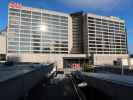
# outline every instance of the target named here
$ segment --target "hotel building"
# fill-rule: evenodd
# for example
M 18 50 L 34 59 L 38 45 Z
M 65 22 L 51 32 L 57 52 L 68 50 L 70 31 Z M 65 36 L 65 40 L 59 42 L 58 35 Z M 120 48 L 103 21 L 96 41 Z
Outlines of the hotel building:
M 8 30 L 7 34 L 8 46 L 8 52 L 12 53 L 13 52 L 21 53 L 25 52 L 42 53 L 57 53 L 61 54 L 63 53 L 67 54 L 69 50 L 68 49 L 68 35 L 70 24 L 69 26 L 70 21 L 70 17 L 68 14 L 42 9 L 33 8 L 25 7 L 20 4 L 11 3 L 9 4 L 8 21 Z
M 76 13 L 71 14 L 72 18 L 72 27 L 73 33 L 72 31 L 73 41 L 73 53 L 82 53 L 82 52 L 92 59 L 88 59 L 93 61 L 91 61 L 94 65 L 105 64 L 112 64 L 114 60 L 116 60 L 119 58 L 128 58 L 128 54 L 127 39 L 127 34 L 126 30 L 125 21 L 124 20 L 117 17 L 109 16 L 102 16 L 88 13 L 78 12 Z
M 60 68 L 66 67 L 72 64 L 77 64 L 90 63 L 96 65 L 113 64 L 113 61 L 119 58 L 128 58 L 127 38 L 127 34 L 125 25 L 125 21 L 117 17 L 113 17 L 101 16 L 98 15 L 80 12 L 71 14 L 69 14 L 48 10 L 29 7 L 26 7 L 22 5 L 17 3 L 11 2 L 8 8 L 8 24 L 6 38 L 6 53 L 7 59 L 13 56 L 19 57 L 21 62 L 44 63 L 55 63 Z
M 126 54 L 128 53 L 127 46 L 127 34 L 125 26 L 125 21 L 117 17 L 110 17 L 102 16 L 91 14 L 86 14 L 84 17 L 84 23 L 85 27 L 84 34 L 84 44 L 85 50 L 84 52 L 88 54 Z
M 7 41 L 7 58 L 10 58 L 11 56 L 15 56 L 19 57 L 21 62 L 27 62 L 38 63 L 36 62 L 43 63 L 56 63 L 57 66 L 63 68 L 64 65 L 68 65 L 64 62 L 69 62 L 73 63 L 73 60 L 76 61 L 75 63 L 81 59 L 86 59 L 86 55 L 84 54 L 70 54 L 72 49 L 72 42 L 73 44 L 72 37 L 72 19 L 70 15 L 65 13 L 58 12 L 44 9 L 40 9 L 36 8 L 26 7 L 22 5 L 17 3 L 12 2 L 9 4 L 8 11 L 8 22 Z

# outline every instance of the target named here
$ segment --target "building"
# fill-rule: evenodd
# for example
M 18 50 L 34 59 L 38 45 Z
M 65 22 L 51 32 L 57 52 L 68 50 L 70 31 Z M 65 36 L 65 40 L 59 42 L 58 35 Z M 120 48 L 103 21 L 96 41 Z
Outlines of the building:
M 84 52 L 88 54 L 128 54 L 127 43 L 127 34 L 125 26 L 125 21 L 117 17 L 110 17 L 102 16 L 91 14 L 86 14 L 84 17 L 84 28 L 85 26 L 84 35 Z
M 81 59 L 86 59 L 86 55 L 84 54 L 70 54 L 72 50 L 72 19 L 70 15 L 65 13 L 58 12 L 44 9 L 40 9 L 36 8 L 26 7 L 22 5 L 17 3 L 11 2 L 10 4 L 9 2 L 8 15 L 8 23 L 7 42 L 7 58 L 11 58 L 15 56 L 22 62 L 30 62 L 34 63 L 38 62 L 43 63 L 56 63 L 56 64 L 59 68 L 63 68 L 64 65 L 68 67 L 68 62 L 67 64 L 65 63 L 69 61 L 69 66 L 71 62 L 72 63 L 79 63 L 80 58 Z
M 48 10 L 43 9 L 39 9 L 35 8 L 25 7 L 20 4 L 15 3 L 11 3 L 9 4 L 8 21 L 8 33 L 7 37 L 8 43 L 8 52 L 10 53 L 15 52 L 24 53 L 22 52 L 39 53 L 51 53 L 68 54 L 69 50 L 70 52 L 68 45 L 68 33 L 71 33 L 70 24 L 71 22 L 69 14 L 62 13 Z
M 85 13 L 81 12 L 76 12 L 78 13 L 73 13 L 71 14 L 72 20 L 72 38 L 73 42 L 72 47 L 72 52 L 71 53 L 75 54 L 79 54 L 84 53 L 83 49 L 84 51 L 83 42 L 83 14 Z
M 43 9 L 28 7 L 22 5 L 14 2 L 10 2 L 8 9 L 8 21 L 6 38 L 6 42 L 5 46 L 7 59 L 14 57 L 19 58 L 20 62 L 43 63 L 54 63 L 60 68 L 64 68 L 74 66 L 82 66 L 82 64 L 87 63 L 95 65 L 113 64 L 113 61 L 119 58 L 128 58 L 127 37 L 126 29 L 125 25 L 125 21 L 119 18 L 115 17 L 100 16 L 98 15 L 81 12 L 70 14 L 70 15 L 65 13 L 54 11 Z
M 128 58 L 128 54 L 127 39 L 127 34 L 125 25 L 125 21 L 117 17 L 109 16 L 103 16 L 87 13 L 80 12 L 78 13 L 73 13 L 72 16 L 72 21 L 73 37 L 73 43 L 76 43 L 72 46 L 77 48 L 78 51 L 81 47 L 83 47 L 81 51 L 79 52 L 84 52 L 82 53 L 87 54 L 88 57 L 92 58 L 90 62 L 95 65 L 104 64 L 113 64 L 113 61 L 119 58 Z M 79 44 L 77 43 L 81 43 L 76 47 L 75 45 Z M 75 48 L 74 51 L 75 53 Z M 102 60 L 105 59 L 107 60 Z M 81 46 L 82 45 L 84 46 Z
M 6 61 L 6 37 L 2 35 L 0 35 L 0 62 L 2 62 Z

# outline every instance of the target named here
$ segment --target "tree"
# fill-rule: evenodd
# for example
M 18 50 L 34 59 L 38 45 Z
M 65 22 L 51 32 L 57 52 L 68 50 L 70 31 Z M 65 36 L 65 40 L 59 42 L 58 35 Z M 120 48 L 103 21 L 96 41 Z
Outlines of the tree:
M 91 72 L 93 68 L 93 67 L 94 66 L 89 64 L 85 63 L 81 66 L 83 66 L 83 71 L 86 72 Z

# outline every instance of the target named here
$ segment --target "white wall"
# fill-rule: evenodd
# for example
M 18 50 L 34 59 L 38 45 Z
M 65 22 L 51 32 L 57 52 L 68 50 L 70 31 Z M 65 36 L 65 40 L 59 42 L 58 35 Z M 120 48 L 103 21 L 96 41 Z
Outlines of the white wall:
M 6 54 L 6 37 L 1 35 L 0 36 L 0 54 Z
M 68 53 L 71 53 L 73 43 L 72 38 L 73 37 L 72 34 L 72 18 L 70 17 L 68 17 Z
M 133 58 L 130 58 L 130 65 L 133 66 Z
M 41 54 L 29 53 L 25 53 L 21 54 L 23 53 L 18 54 L 14 54 L 12 53 L 11 55 L 11 53 L 6 56 L 10 57 L 14 57 L 14 56 L 19 58 L 20 60 L 20 62 L 26 62 L 41 63 L 55 63 L 57 65 L 58 69 L 63 69 L 63 58 L 66 57 L 80 57 L 84 58 L 87 56 L 84 54 L 45 54 L 39 53 Z
M 126 54 L 94 54 L 94 65 L 102 65 L 106 64 L 113 65 L 113 61 L 119 59 L 117 58 L 126 59 L 128 58 L 128 55 Z

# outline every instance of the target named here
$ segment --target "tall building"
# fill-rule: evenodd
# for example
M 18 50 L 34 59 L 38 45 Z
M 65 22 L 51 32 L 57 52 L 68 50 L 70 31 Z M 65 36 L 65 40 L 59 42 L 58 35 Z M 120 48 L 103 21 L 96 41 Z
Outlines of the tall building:
M 5 46 L 6 50 L 6 58 L 11 58 L 11 56 L 16 56 L 21 62 L 44 63 L 56 63 L 59 68 L 65 68 L 71 65 L 75 67 L 83 66 L 85 62 L 86 63 L 97 65 L 106 64 L 113 64 L 113 61 L 119 58 L 127 58 L 128 56 L 127 40 L 127 36 L 125 24 L 125 21 L 119 18 L 115 17 L 100 16 L 98 15 L 81 12 L 74 13 L 69 15 L 69 14 L 43 9 L 28 7 L 22 5 L 14 2 L 10 2 L 8 9 L 8 20 L 6 40 Z
M 117 17 L 110 17 L 102 16 L 91 14 L 86 14 L 84 17 L 84 47 L 85 53 L 90 54 L 126 54 L 128 53 L 127 44 L 127 35 L 125 25 L 125 21 Z
M 80 52 L 82 52 L 88 56 L 90 64 L 98 65 L 103 64 L 113 64 L 113 61 L 119 58 L 128 58 L 128 53 L 127 38 L 127 34 L 126 30 L 125 21 L 124 20 L 117 17 L 109 16 L 102 16 L 88 13 L 84 13 L 78 12 L 79 13 L 75 13 L 71 14 L 72 18 L 72 22 L 73 45 L 73 49 L 72 49 L 74 53 L 78 51 L 77 50 Z
M 12 3 L 9 3 L 8 12 L 8 22 L 7 41 L 7 59 L 11 58 L 15 56 L 17 59 L 18 57 L 21 62 L 43 63 L 55 63 L 58 67 L 59 68 L 63 68 L 64 66 L 68 67 L 66 66 L 73 64 L 77 66 L 78 65 L 74 63 L 79 63 L 79 60 L 82 59 L 82 61 L 87 58 L 85 54 L 70 54 L 72 50 L 72 19 L 70 15 L 65 13 L 43 9 L 28 7 L 26 7 L 20 4 L 14 2 L 10 2 Z
M 65 53 L 67 54 L 69 50 L 68 49 L 68 35 L 70 28 L 69 30 L 70 24 L 69 26 L 70 21 L 70 17 L 69 14 L 62 13 L 48 10 L 35 8 L 27 7 L 20 5 L 22 4 L 15 3 L 11 3 L 9 4 L 8 21 L 8 36 L 7 34 L 8 40 L 8 52 L 13 53 L 11 52 L 16 52 L 21 53 L 25 52 L 44 53 Z
M 117 17 L 115 17 L 109 16 L 111 17 L 97 15 L 93 14 L 79 13 L 74 13 L 73 15 L 72 13 L 72 17 L 73 39 L 73 47 L 80 49 L 82 47 L 84 48 L 82 49 L 85 54 L 90 54 L 88 55 L 95 54 L 126 54 L 128 53 L 127 42 L 127 34 L 125 25 L 125 21 Z M 82 45 L 84 46 L 81 46 Z

